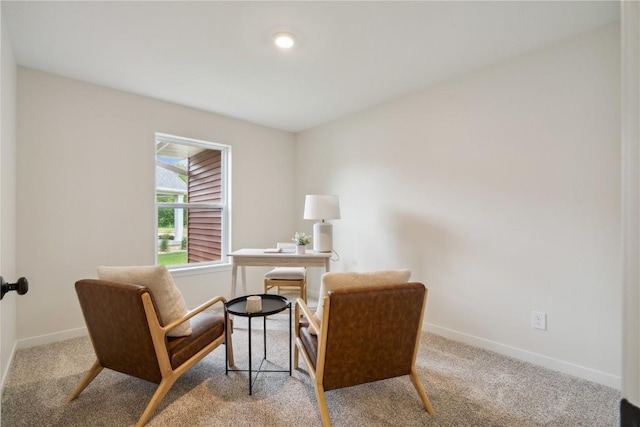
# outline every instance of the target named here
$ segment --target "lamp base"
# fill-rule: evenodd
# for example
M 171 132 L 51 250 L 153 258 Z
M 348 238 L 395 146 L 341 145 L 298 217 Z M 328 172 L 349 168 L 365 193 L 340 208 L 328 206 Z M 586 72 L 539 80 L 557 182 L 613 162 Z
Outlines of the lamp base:
M 325 222 L 319 222 L 314 224 L 313 249 L 314 251 L 319 252 L 332 252 L 332 224 Z

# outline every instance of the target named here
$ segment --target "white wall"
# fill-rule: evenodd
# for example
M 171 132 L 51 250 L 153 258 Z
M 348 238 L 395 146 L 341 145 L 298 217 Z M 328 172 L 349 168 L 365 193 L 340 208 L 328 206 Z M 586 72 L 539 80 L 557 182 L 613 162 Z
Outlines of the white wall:
M 82 333 L 83 321 L 72 284 L 80 278 L 95 277 L 98 265 L 128 265 L 153 264 L 156 248 L 155 225 L 155 156 L 154 133 L 158 132 L 232 145 L 232 249 L 249 246 L 266 247 L 292 235 L 294 136 L 288 133 L 160 101 L 20 67 L 18 71 L 18 271 L 30 278 L 31 288 L 28 295 L 18 300 L 18 336 L 21 344 L 33 345 Z M 188 306 L 192 307 L 215 295 L 229 295 L 230 269 L 221 272 L 177 277 L 176 282 L 184 294 Z M 262 282 L 258 271 L 249 275 L 250 288 L 261 289 Z
M 624 317 L 623 326 L 623 371 L 622 396 L 636 407 L 640 406 L 640 231 L 640 87 L 640 4 L 635 1 L 623 1 L 621 6 L 622 82 L 621 88 L 622 98 L 622 120 L 623 178 L 622 182 L 623 246 Z M 631 421 L 623 418 L 620 424 Z
M 432 331 L 620 388 L 621 354 L 619 27 L 615 23 L 584 35 L 454 79 L 297 135 L 296 165 L 307 165 L 312 159 L 314 168 L 298 168 L 297 200 L 312 192 L 339 194 L 343 219 L 334 222 L 334 246 L 342 257 L 333 270 L 370 270 L 408 267 L 430 289 L 425 322 Z M 548 331 L 531 329 L 531 310 L 539 310 L 548 314 Z
M 16 279 L 16 189 L 16 80 L 17 68 L 7 33 L 2 17 L 0 16 L 1 37 L 0 80 L 0 228 L 0 274 L 8 281 L 13 283 Z M 0 372 L 1 378 L 0 387 L 4 385 L 16 342 L 16 294 L 13 292 L 6 295 L 0 304 Z
M 620 249 L 619 39 L 617 26 L 612 25 L 589 34 L 452 80 L 440 85 L 297 135 L 295 153 L 293 135 L 224 117 L 23 68 L 18 68 L 18 181 L 17 270 L 31 279 L 31 291 L 18 301 L 18 338 L 33 345 L 78 333 L 83 326 L 72 283 L 82 277 L 94 277 L 98 264 L 144 264 L 154 262 L 153 132 L 161 132 L 233 145 L 233 247 L 266 246 L 288 239 L 295 229 L 311 232 L 311 222 L 299 220 L 305 194 L 319 192 L 340 194 L 343 219 L 334 222 L 334 243 L 341 256 L 333 270 L 366 270 L 407 267 L 431 289 L 426 320 L 433 331 L 617 387 L 620 383 L 621 320 Z M 230 271 L 176 278 L 191 307 L 208 295 L 228 293 Z M 548 312 L 548 331 L 530 329 L 531 309 Z M 260 270 L 249 274 L 252 289 L 260 287 Z M 5 90 L 4 36 L 2 102 L 11 97 Z M 306 164 L 314 158 L 313 167 L 295 171 L 291 164 Z M 5 297 L 2 315 L 2 346 L 5 342 Z M 2 111 L 4 141 L 6 111 Z

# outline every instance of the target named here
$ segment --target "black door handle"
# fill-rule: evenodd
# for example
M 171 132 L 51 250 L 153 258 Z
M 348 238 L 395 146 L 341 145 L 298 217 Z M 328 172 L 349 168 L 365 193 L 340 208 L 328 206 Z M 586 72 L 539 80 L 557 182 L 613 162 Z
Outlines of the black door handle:
M 28 291 L 28 284 L 29 286 L 28 280 L 24 277 L 19 278 L 16 283 L 9 284 L 5 281 L 3 277 L 0 276 L 0 282 L 1 292 L 0 299 L 2 299 L 7 292 L 15 290 L 20 295 L 25 295 Z

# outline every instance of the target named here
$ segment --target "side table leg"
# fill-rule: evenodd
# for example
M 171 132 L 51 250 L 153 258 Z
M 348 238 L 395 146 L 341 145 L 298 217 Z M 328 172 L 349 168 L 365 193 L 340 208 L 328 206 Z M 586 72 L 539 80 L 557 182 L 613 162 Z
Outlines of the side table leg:
M 248 317 L 248 321 L 249 349 L 249 359 L 248 363 L 249 369 L 249 394 L 252 395 L 252 350 L 251 329 L 251 320 L 252 320 L 251 316 Z
M 263 326 L 263 338 L 264 354 L 264 358 L 266 361 L 267 357 L 267 353 L 266 334 L 266 316 L 263 316 L 264 321 Z
M 289 371 L 290 377 L 292 374 L 292 359 L 291 361 L 292 355 L 292 310 L 291 303 L 290 301 L 288 305 L 289 311 Z
M 228 335 L 230 332 L 228 328 L 229 323 L 228 320 L 228 313 L 225 306 L 224 316 L 225 326 L 225 375 L 228 375 L 228 347 Z

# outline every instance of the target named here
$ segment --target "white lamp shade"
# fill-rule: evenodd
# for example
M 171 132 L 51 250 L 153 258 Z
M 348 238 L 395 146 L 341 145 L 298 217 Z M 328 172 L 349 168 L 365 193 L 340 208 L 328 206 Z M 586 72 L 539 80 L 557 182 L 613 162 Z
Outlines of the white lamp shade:
M 306 195 L 305 202 L 305 206 L 303 218 L 311 220 L 321 220 L 340 219 L 340 212 L 338 195 Z

